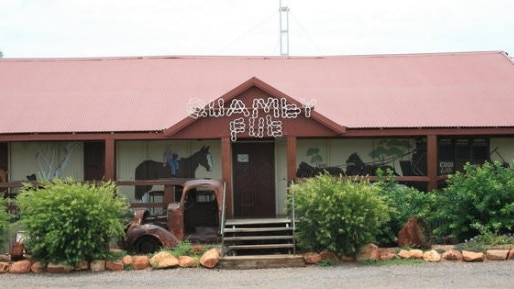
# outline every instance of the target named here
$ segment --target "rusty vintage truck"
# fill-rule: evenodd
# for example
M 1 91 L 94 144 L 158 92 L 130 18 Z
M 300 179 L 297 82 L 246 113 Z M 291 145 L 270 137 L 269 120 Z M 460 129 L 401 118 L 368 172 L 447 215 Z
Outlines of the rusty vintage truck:
M 130 251 L 142 253 L 149 253 L 157 251 L 161 247 L 173 248 L 181 241 L 189 241 L 193 243 L 219 243 L 221 239 L 220 234 L 220 224 L 223 219 L 225 186 L 224 181 L 211 179 L 191 179 L 184 182 L 178 191 L 177 198 L 164 206 L 164 214 L 153 216 L 148 208 L 134 208 L 134 217 L 127 227 L 126 235 L 122 243 L 123 248 Z

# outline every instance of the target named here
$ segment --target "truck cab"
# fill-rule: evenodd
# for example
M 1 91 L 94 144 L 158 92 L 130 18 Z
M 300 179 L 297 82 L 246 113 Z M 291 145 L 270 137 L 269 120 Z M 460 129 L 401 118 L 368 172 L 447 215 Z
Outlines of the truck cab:
M 174 248 L 180 241 L 189 241 L 193 243 L 207 243 L 209 244 L 220 243 L 220 227 L 222 218 L 225 187 L 224 182 L 220 180 L 208 179 L 193 179 L 184 181 L 181 194 L 177 194 L 177 199 L 164 206 L 166 208 L 165 214 L 157 216 L 151 216 L 149 210 L 145 208 L 139 208 L 134 210 L 134 218 L 127 227 L 126 237 L 123 242 L 124 249 L 140 253 L 150 253 L 156 251 L 162 247 Z

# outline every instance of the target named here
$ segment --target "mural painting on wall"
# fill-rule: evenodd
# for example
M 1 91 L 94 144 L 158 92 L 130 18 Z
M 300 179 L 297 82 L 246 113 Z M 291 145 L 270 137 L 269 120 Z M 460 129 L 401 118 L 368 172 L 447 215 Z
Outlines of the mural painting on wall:
M 358 154 L 359 153 L 353 152 L 346 161 L 346 174 L 349 176 L 362 176 L 367 175 L 372 176 L 376 175 L 377 170 L 379 169 L 383 171 L 391 170 L 395 174 L 393 175 L 398 175 L 393 166 L 381 163 L 382 164 L 364 163 Z
M 179 157 L 179 155 L 169 147 L 163 152 L 163 161 L 145 160 L 136 167 L 135 172 L 135 180 L 153 180 L 171 178 L 194 178 L 196 169 L 200 166 L 204 167 L 208 171 L 212 171 L 212 157 L 207 146 L 203 146 L 200 150 L 187 157 Z M 136 199 L 141 199 L 145 193 L 152 189 L 151 185 L 135 186 L 135 195 Z
M 411 140 L 407 139 L 380 139 L 374 149 L 367 154 L 376 161 L 365 163 L 358 153 L 354 152 L 349 156 L 344 165 L 338 166 L 326 167 L 322 165 L 323 160 L 319 152 L 319 148 L 308 148 L 306 155 L 310 157 L 310 164 L 306 162 L 301 162 L 297 170 L 297 177 L 301 178 L 317 176 L 325 171 L 333 175 L 352 176 L 363 175 L 375 176 L 378 169 L 385 171 L 389 169 L 396 175 L 400 175 L 395 170 L 394 162 L 398 160 L 404 176 L 413 175 L 426 175 L 426 143 L 422 140 L 417 140 L 415 148 L 413 150 Z M 408 156 L 412 157 L 409 159 L 404 159 Z
M 345 176 L 345 173 L 341 167 L 335 166 L 328 167 L 322 166 L 323 160 L 322 156 L 319 153 L 319 148 L 308 148 L 306 155 L 310 157 L 310 163 L 316 164 L 313 166 L 305 162 L 301 162 L 298 168 L 296 173 L 296 177 L 301 178 L 307 178 L 316 176 L 326 172 L 334 176 Z
M 43 142 L 37 144 L 37 150 L 35 157 L 39 169 L 38 172 L 38 176 L 45 180 L 50 180 L 58 178 L 61 176 L 62 172 L 67 166 L 78 143 L 74 142 Z M 26 176 L 28 181 L 36 181 L 37 177 L 35 173 Z
M 395 176 L 400 174 L 394 170 L 394 162 L 398 161 L 402 172 L 402 176 L 425 176 L 427 171 L 426 159 L 427 153 L 426 141 L 421 138 L 414 140 L 415 145 L 413 149 L 412 139 L 385 138 L 378 141 L 376 146 L 368 155 L 376 161 L 369 163 L 364 163 L 360 158 L 357 153 L 353 153 L 346 162 L 348 175 L 376 175 L 376 170 L 379 168 L 383 170 L 392 169 Z
M 409 167 L 408 163 L 406 168 L 404 162 L 402 167 L 403 175 L 406 176 L 416 175 L 417 176 L 427 176 L 427 145 L 425 140 L 421 139 L 417 139 L 415 143 L 415 147 L 412 156 L 412 160 Z M 399 163 L 402 165 L 402 162 Z
M 294 103 L 290 103 L 284 98 L 277 98 L 270 97 L 266 98 L 257 98 L 253 99 L 252 105 L 248 107 L 241 99 L 232 99 L 226 108 L 225 105 L 225 100 L 221 99 L 211 102 L 206 105 L 205 102 L 197 98 L 190 99 L 188 103 L 187 111 L 191 117 L 195 119 L 200 118 L 215 117 L 213 118 L 236 116 L 240 116 L 230 121 L 229 125 L 229 129 L 232 141 L 236 141 L 239 134 L 247 133 L 249 137 L 261 138 L 266 137 L 281 137 L 283 134 L 282 119 L 292 119 L 297 118 L 302 115 L 308 118 L 311 116 L 311 112 L 315 104 L 315 100 L 306 101 L 300 106 Z
M 374 149 L 368 153 L 369 157 L 376 161 L 369 163 L 365 163 L 358 154 L 357 151 L 351 154 L 346 161 L 346 173 L 351 176 L 360 175 L 368 175 L 372 176 L 376 175 L 377 170 L 379 169 L 383 171 L 391 170 L 394 175 L 399 175 L 395 170 L 393 162 L 399 159 L 403 162 L 403 158 L 411 153 L 411 142 L 407 139 L 385 138 L 378 141 Z
M 499 152 L 499 147 L 495 147 L 489 154 L 489 161 L 491 161 L 491 157 L 494 153 L 495 154 L 498 156 L 502 163 L 502 166 L 506 168 L 510 168 L 510 163 L 507 161 L 505 159 Z

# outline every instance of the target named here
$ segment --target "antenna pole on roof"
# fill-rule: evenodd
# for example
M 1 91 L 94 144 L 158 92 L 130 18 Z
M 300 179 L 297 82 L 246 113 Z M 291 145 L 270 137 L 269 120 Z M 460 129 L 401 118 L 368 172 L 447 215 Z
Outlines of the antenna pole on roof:
M 289 55 L 289 8 L 286 6 L 282 6 L 282 0 L 279 0 L 279 13 L 280 31 L 279 29 L 280 35 L 280 55 L 285 56 Z

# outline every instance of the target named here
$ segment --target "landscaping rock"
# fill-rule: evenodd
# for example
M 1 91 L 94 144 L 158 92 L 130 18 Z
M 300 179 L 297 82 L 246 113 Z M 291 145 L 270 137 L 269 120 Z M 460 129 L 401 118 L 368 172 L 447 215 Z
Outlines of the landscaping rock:
M 437 262 L 441 261 L 441 254 L 440 254 L 435 250 L 430 250 L 423 253 L 423 259 L 427 262 Z
M 379 259 L 382 260 L 388 261 L 391 260 L 398 258 L 397 254 L 390 252 L 381 252 L 380 255 Z
M 357 256 L 357 260 L 359 261 L 374 260 L 376 261 L 380 259 L 380 256 L 379 247 L 374 244 L 367 244 L 362 248 L 361 253 Z
M 415 217 L 409 219 L 407 223 L 401 229 L 398 234 L 398 246 L 402 247 L 423 248 L 427 248 L 431 247 L 431 237 L 425 238 L 425 232 L 430 232 L 428 225 L 424 220 L 420 218 Z
M 148 268 L 150 265 L 150 258 L 149 260 L 148 256 L 142 255 L 135 255 L 137 256 L 133 256 L 133 261 L 132 265 L 133 269 L 138 270 L 140 270 Z
M 34 262 L 33 262 L 31 266 L 31 272 L 36 273 L 41 273 L 45 272 L 46 267 L 40 262 L 38 261 Z
M 11 261 L 18 261 L 23 259 L 24 257 L 24 247 L 22 243 L 23 242 L 15 242 L 12 246 L 10 253 L 10 257 Z
M 219 261 L 220 257 L 220 249 L 214 248 L 207 251 L 201 256 L 200 260 L 200 264 L 204 267 L 208 268 L 212 268 L 216 267 Z
M 121 259 L 124 266 L 125 267 L 132 267 L 133 263 L 133 257 L 130 255 L 126 255 Z
M 84 260 L 82 261 L 74 267 L 74 271 L 84 271 L 89 269 L 89 262 L 88 262 Z
M 514 248 L 511 248 L 509 251 L 507 259 L 509 260 L 513 260 L 514 258 Z
M 320 262 L 321 260 L 321 256 L 319 253 L 313 252 L 305 252 L 303 256 L 305 264 L 316 264 Z
M 196 267 L 198 264 L 198 260 L 192 257 L 188 256 L 179 256 L 178 261 L 178 266 L 183 268 L 187 268 Z
M 411 254 L 410 251 L 403 249 L 402 248 L 398 254 L 397 254 L 400 258 L 404 259 L 408 259 L 411 258 Z
M 17 274 L 22 274 L 29 273 L 31 270 L 31 266 L 32 264 L 30 260 L 20 260 L 22 261 L 17 261 L 12 263 L 10 268 L 9 271 L 10 273 Z
M 178 259 L 170 253 L 165 251 L 161 251 L 154 255 L 150 260 L 150 262 L 153 268 L 157 269 L 161 269 L 174 267 L 178 266 Z
M 123 271 L 125 267 L 125 266 L 122 260 L 120 259 L 121 260 L 107 261 L 105 262 L 105 266 L 106 270 L 113 271 Z
M 448 261 L 462 261 L 463 259 L 462 253 L 456 250 L 452 249 L 450 249 L 442 254 L 442 259 Z
M 470 262 L 483 262 L 485 259 L 485 254 L 481 252 L 475 252 L 463 250 L 462 252 L 463 260 L 463 261 Z
M 93 272 L 104 272 L 106 268 L 106 261 L 104 260 L 94 260 L 90 262 L 90 270 Z
M 387 249 L 381 249 L 383 248 L 379 249 L 379 259 L 382 260 L 391 260 L 397 258 L 398 258 L 397 254 L 396 254 L 391 251 Z
M 60 263 L 49 263 L 46 269 L 48 273 L 54 273 L 58 274 L 63 273 L 67 273 L 73 271 L 73 267 L 71 266 Z
M 413 250 L 409 250 L 409 251 L 411 258 L 418 259 L 423 259 L 424 257 L 424 252 L 422 250 L 418 249 L 411 249 Z
M 509 252 L 509 250 L 496 250 L 492 249 L 486 251 L 486 258 L 487 260 L 491 260 L 502 261 L 507 259 Z
M 204 252 L 205 251 L 205 247 L 203 245 L 199 244 L 195 244 L 191 245 L 191 246 L 189 251 L 194 254 L 198 254 L 198 255 Z
M 10 264 L 7 262 L 0 262 L 0 273 L 7 273 L 9 272 Z
M 346 262 L 351 262 L 355 261 L 355 257 L 351 256 L 342 256 L 341 259 L 341 261 Z
M 328 250 L 324 250 L 319 253 L 321 260 L 331 261 L 335 262 L 339 261 L 339 259 L 337 255 L 335 253 Z

